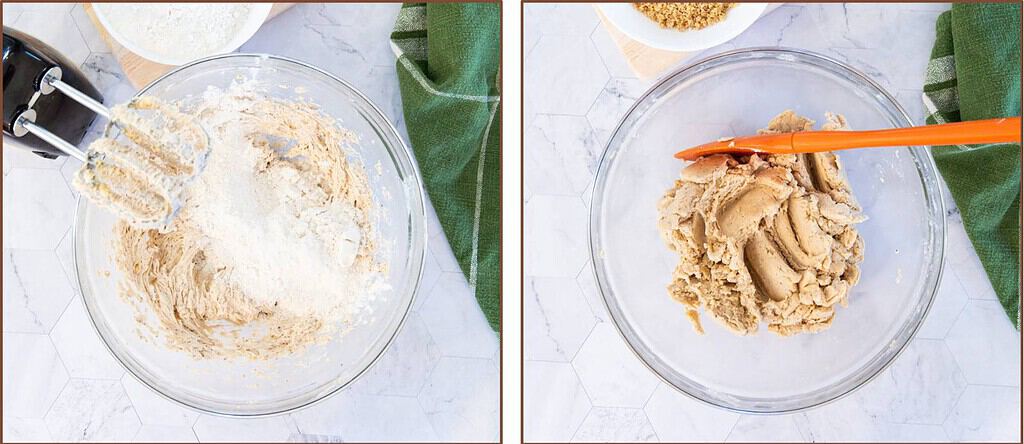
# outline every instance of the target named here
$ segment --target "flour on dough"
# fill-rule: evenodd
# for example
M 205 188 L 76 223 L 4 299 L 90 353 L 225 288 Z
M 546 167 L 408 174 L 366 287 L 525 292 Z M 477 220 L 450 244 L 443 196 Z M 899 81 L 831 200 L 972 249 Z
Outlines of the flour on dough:
M 115 260 L 126 277 L 121 294 L 136 306 L 145 331 L 159 333 L 168 347 L 202 358 L 273 358 L 327 341 L 332 335 L 369 319 L 378 296 L 385 288 L 386 264 L 376 258 L 379 246 L 374 220 L 374 197 L 364 169 L 352 150 L 357 137 L 311 103 L 275 99 L 242 84 L 226 90 L 210 89 L 203 96 L 193 112 L 206 126 L 212 148 L 205 169 L 185 192 L 181 210 L 169 230 L 140 229 L 123 221 L 116 226 Z

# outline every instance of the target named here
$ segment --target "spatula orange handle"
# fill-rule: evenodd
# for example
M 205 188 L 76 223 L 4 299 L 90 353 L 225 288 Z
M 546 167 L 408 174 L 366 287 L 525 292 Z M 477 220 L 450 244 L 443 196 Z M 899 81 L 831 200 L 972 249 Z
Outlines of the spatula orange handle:
M 793 149 L 797 152 L 811 152 L 828 151 L 853 148 L 919 145 L 923 146 L 1020 142 L 1022 136 L 1021 117 L 1013 117 L 904 128 L 867 131 L 823 131 L 801 132 L 793 134 Z
M 757 152 L 772 154 L 787 154 L 831 151 L 858 148 L 925 145 L 947 145 L 1021 142 L 1022 132 L 1022 117 L 1010 117 L 993 119 L 894 129 L 862 131 L 808 131 L 795 133 L 752 136 L 719 141 L 679 151 L 674 157 L 687 160 L 716 153 L 735 153 L 746 154 Z

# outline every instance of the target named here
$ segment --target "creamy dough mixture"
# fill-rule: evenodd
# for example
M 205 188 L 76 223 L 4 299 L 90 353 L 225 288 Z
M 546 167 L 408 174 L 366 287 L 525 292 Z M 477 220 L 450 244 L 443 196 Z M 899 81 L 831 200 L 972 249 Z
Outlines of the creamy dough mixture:
M 667 291 L 673 298 L 684 304 L 696 331 L 704 333 L 697 308 L 703 307 L 705 312 L 732 331 L 743 335 L 756 333 L 761 322 L 767 323 L 769 330 L 783 336 L 824 330 L 831 325 L 837 304 L 845 306 L 850 288 L 858 282 L 864 244 L 854 225 L 865 219 L 843 174 L 838 157 L 833 152 L 796 155 L 707 156 L 689 165 L 659 203 L 659 228 L 664 241 L 681 257 Z M 775 117 L 761 133 L 781 133 L 811 130 L 815 122 L 787 111 Z M 846 130 L 844 117 L 828 113 L 823 130 Z
M 385 264 L 375 258 L 378 246 L 373 217 L 374 200 L 364 168 L 350 150 L 357 138 L 311 104 L 273 99 L 243 84 L 225 91 L 210 89 L 194 112 L 210 135 L 211 151 L 204 173 L 186 190 L 181 211 L 167 232 L 139 228 L 122 221 L 116 227 L 116 262 L 128 278 L 121 294 L 138 307 L 138 319 L 150 334 L 162 333 L 168 346 L 201 358 L 241 356 L 256 359 L 271 358 L 325 341 L 339 330 L 364 322 L 371 314 L 376 296 L 384 287 Z

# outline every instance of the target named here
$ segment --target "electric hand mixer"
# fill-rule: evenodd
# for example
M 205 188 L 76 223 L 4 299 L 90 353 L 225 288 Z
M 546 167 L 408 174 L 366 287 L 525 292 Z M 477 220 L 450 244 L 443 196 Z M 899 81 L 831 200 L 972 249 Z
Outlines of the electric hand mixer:
M 161 228 L 168 225 L 180 207 L 179 196 L 184 187 L 202 171 L 209 149 L 209 137 L 195 119 L 152 97 L 138 97 L 126 104 L 108 108 L 98 101 L 99 94 L 67 60 L 50 47 L 22 33 L 5 27 L 3 53 L 4 91 L 4 135 L 19 139 L 19 145 L 47 158 L 67 155 L 82 161 L 83 165 L 75 177 L 75 186 L 90 200 L 113 211 L 134 225 L 146 228 Z M 104 136 L 91 144 L 84 152 L 67 140 L 80 141 L 92 119 L 88 110 L 109 120 Z M 55 91 L 72 100 L 48 100 Z M 55 125 L 55 131 L 48 130 L 41 122 Z M 68 81 L 64 81 L 65 69 L 69 69 Z

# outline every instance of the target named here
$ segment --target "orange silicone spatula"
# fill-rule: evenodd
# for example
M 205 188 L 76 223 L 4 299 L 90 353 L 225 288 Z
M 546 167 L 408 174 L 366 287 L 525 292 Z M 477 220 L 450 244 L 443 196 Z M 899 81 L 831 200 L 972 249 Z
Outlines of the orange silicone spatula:
M 916 127 L 863 131 L 807 131 L 723 139 L 683 150 L 675 154 L 676 159 L 691 160 L 713 154 L 726 153 L 743 155 L 756 153 L 777 154 L 790 154 L 832 151 L 856 148 L 904 146 L 948 145 L 1021 142 L 1022 126 L 1021 116 Z

